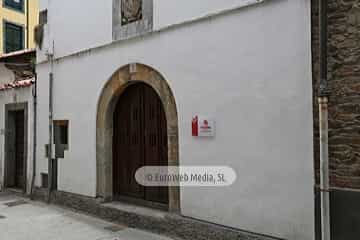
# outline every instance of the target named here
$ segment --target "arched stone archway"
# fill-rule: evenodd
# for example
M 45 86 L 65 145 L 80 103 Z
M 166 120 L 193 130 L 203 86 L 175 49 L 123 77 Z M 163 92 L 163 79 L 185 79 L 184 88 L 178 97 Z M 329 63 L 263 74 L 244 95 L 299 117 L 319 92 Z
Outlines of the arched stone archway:
M 96 146 L 97 174 L 97 195 L 107 200 L 111 200 L 113 196 L 113 180 L 112 158 L 113 114 L 119 97 L 128 85 L 143 82 L 151 86 L 158 94 L 163 104 L 167 120 L 168 146 L 168 166 L 179 166 L 178 133 L 178 118 L 176 104 L 173 94 L 167 82 L 160 73 L 150 67 L 140 64 L 131 64 L 123 67 L 116 71 L 104 87 L 100 96 L 97 113 Z M 169 211 L 176 212 L 180 212 L 180 187 L 169 187 Z

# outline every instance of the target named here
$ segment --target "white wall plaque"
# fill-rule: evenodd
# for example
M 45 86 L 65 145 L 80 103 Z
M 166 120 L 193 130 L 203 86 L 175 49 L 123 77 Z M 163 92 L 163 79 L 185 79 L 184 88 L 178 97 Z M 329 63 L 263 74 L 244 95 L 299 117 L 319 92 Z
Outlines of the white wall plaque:
M 215 120 L 204 116 L 194 116 L 192 122 L 192 136 L 197 137 L 214 137 L 215 135 Z

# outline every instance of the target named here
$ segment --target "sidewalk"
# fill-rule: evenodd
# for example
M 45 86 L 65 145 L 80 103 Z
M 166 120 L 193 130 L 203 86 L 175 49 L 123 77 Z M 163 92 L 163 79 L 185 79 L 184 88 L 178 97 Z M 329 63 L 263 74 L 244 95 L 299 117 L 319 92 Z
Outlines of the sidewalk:
M 92 217 L 67 210 L 56 206 L 38 202 L 34 202 L 24 198 L 8 194 L 0 193 L 0 239 L 13 240 L 175 240 L 169 238 L 115 224 Z

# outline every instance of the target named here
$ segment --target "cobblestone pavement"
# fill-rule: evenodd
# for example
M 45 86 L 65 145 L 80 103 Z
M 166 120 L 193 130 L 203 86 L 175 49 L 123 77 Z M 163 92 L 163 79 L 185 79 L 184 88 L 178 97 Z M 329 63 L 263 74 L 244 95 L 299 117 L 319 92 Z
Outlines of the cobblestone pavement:
M 12 195 L 0 193 L 0 239 L 13 240 L 146 240 L 173 240 L 169 238 L 134 229 L 104 221 L 96 218 L 81 214 L 72 212 L 72 211 L 51 205 L 47 205 L 39 202 L 33 202 L 27 199 Z

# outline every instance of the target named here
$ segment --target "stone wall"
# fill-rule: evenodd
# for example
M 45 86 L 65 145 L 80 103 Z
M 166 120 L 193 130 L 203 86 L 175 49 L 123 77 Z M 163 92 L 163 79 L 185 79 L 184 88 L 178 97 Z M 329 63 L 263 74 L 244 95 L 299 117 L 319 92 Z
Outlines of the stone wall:
M 329 140 L 330 174 L 331 186 L 341 188 L 360 189 L 360 0 L 328 0 L 328 7 L 329 32 L 328 41 L 328 73 L 330 95 L 329 102 Z M 312 22 L 313 60 L 314 112 L 314 130 L 315 163 L 317 182 L 319 181 L 319 137 L 317 96 L 319 81 L 319 44 L 318 11 L 318 0 L 312 0 Z

